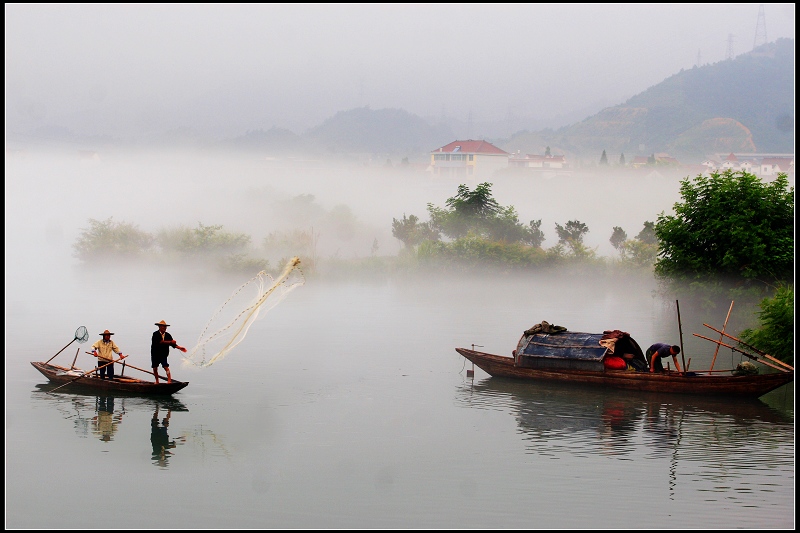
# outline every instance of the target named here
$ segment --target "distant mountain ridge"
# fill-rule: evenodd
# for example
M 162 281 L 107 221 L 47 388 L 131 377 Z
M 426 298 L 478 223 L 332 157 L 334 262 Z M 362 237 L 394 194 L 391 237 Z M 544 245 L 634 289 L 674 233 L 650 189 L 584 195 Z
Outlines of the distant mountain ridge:
M 615 162 L 622 153 L 629 162 L 636 156 L 666 153 L 685 162 L 701 162 L 709 153 L 739 152 L 792 153 L 794 146 L 794 39 L 780 39 L 734 59 L 681 71 L 618 106 L 609 107 L 578 123 L 555 130 L 523 131 L 507 139 L 485 139 L 511 153 L 543 154 L 549 145 L 552 154 L 565 155 L 575 163 L 599 161 L 603 151 Z M 364 107 L 339 112 L 319 126 L 294 139 L 293 149 L 318 156 L 343 157 L 364 154 L 390 158 L 426 159 L 429 152 L 457 139 L 451 129 L 443 124 L 434 126 L 416 115 L 397 109 L 372 110 Z M 264 140 L 260 149 L 269 151 L 288 147 Z
M 734 59 L 682 71 L 617 106 L 607 108 L 579 123 L 551 132 L 522 132 L 497 143 L 508 151 L 526 153 L 541 153 L 550 145 L 552 153 L 566 154 L 574 158 L 598 161 L 605 149 L 609 158 L 623 153 L 629 161 L 636 155 L 668 152 L 671 156 L 699 162 L 706 154 L 716 152 L 749 152 L 794 153 L 794 39 L 780 39 Z
M 699 163 L 710 153 L 733 152 L 791 153 L 794 149 L 794 39 L 780 39 L 734 59 L 681 71 L 619 105 L 606 108 L 582 121 L 556 130 L 522 131 L 504 139 L 483 139 L 511 153 L 544 154 L 548 146 L 553 155 L 564 155 L 575 165 L 597 163 L 605 150 L 609 161 L 617 161 L 622 154 L 628 162 L 637 156 L 665 153 L 686 163 Z M 361 107 L 337 113 L 318 126 L 300 134 L 279 128 L 249 131 L 237 137 L 215 142 L 201 138 L 186 128 L 179 128 L 158 139 L 129 143 L 103 136 L 81 137 L 55 126 L 25 135 L 7 133 L 7 141 L 19 146 L 62 143 L 84 149 L 101 150 L 129 145 L 191 148 L 206 150 L 237 150 L 275 157 L 290 155 L 343 159 L 359 158 L 426 161 L 430 152 L 457 139 L 462 140 L 443 119 L 438 125 L 401 109 L 377 109 Z

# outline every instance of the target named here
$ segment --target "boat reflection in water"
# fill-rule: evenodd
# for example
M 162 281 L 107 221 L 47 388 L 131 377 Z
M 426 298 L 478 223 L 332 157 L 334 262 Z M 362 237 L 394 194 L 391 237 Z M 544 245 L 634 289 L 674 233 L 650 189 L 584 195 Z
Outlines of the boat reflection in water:
M 682 459 L 706 462 L 746 450 L 759 455 L 761 461 L 771 461 L 769 455 L 782 453 L 793 441 L 793 412 L 771 407 L 759 399 L 749 399 L 663 394 L 575 386 L 568 384 L 524 381 L 493 377 L 471 383 L 465 383 L 457 388 L 457 400 L 465 407 L 481 409 L 506 410 L 516 418 L 519 430 L 529 442 L 528 453 L 559 455 L 565 453 L 588 456 L 600 453 L 621 458 L 663 457 L 670 456 L 679 448 Z M 793 459 L 789 457 L 774 457 L 778 463 Z
M 37 384 L 34 392 L 37 402 L 45 401 L 55 406 L 66 420 L 72 420 L 75 433 L 82 438 L 95 436 L 101 441 L 110 443 L 119 437 L 125 418 L 136 418 L 146 413 L 151 419 L 150 441 L 152 446 L 151 463 L 162 468 L 167 468 L 174 449 L 180 444 L 186 443 L 188 437 L 184 435 L 172 439 L 169 434 L 170 421 L 174 412 L 188 412 L 188 408 L 179 400 L 169 396 L 159 397 L 139 397 L 128 395 L 95 395 L 77 393 L 60 390 L 50 395 L 50 391 L 58 385 L 48 384 Z M 201 434 L 210 434 L 207 429 Z

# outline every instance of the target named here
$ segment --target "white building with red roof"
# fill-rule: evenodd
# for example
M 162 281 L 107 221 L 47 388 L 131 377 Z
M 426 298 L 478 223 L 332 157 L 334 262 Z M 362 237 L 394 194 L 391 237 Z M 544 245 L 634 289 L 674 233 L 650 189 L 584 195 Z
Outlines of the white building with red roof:
M 431 152 L 430 169 L 435 176 L 450 177 L 461 177 L 488 176 L 498 170 L 508 168 L 510 154 L 486 141 L 471 140 L 454 141 Z
M 766 178 L 774 177 L 781 173 L 785 173 L 792 180 L 794 176 L 794 154 L 788 154 L 732 153 L 726 154 L 714 154 L 702 163 L 708 167 L 709 172 L 719 172 L 727 170 L 735 171 L 744 171 Z

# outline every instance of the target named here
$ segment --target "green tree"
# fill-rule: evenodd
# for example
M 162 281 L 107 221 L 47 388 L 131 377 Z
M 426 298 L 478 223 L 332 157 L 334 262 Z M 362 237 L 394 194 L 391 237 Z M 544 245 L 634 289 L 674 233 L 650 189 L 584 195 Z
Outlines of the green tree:
M 129 223 L 113 221 L 113 216 L 103 221 L 89 219 L 89 227 L 82 230 L 80 235 L 73 247 L 75 257 L 83 261 L 90 261 L 124 257 L 138 256 L 149 250 L 154 242 L 154 236 L 140 230 L 137 226 Z
M 205 225 L 199 222 L 197 227 L 192 229 L 182 227 L 176 230 L 167 230 L 160 232 L 158 239 L 161 248 L 166 251 L 173 250 L 185 256 L 193 256 L 211 254 L 215 255 L 240 254 L 247 248 L 251 240 L 250 236 L 240 233 L 231 233 L 223 230 L 223 225 Z
M 585 224 L 577 220 L 568 221 L 564 227 L 557 223 L 555 225 L 557 234 L 559 238 L 559 243 L 569 245 L 575 255 L 585 255 L 586 248 L 583 244 L 583 237 L 589 230 Z
M 658 246 L 654 244 L 649 244 L 643 241 L 636 239 L 629 239 L 622 244 L 621 251 L 622 258 L 624 263 L 638 267 L 652 267 L 657 257 L 658 251 Z
M 788 187 L 787 175 L 781 173 L 772 183 L 764 183 L 756 176 L 745 171 L 733 172 L 729 170 L 722 173 L 714 173 L 709 176 L 698 175 L 693 181 L 688 178 L 681 181 L 680 193 L 683 201 L 674 205 L 675 215 L 659 215 L 654 229 L 661 249 L 654 270 L 659 277 L 685 280 L 722 277 L 744 280 L 780 281 L 792 279 L 794 262 L 794 187 Z
M 519 242 L 539 247 L 545 238 L 540 229 L 541 221 L 532 221 L 526 226 L 520 223 L 514 206 L 503 207 L 491 195 L 492 184 L 486 182 L 479 184 L 473 191 L 463 184 L 458 187 L 456 196 L 447 199 L 445 208 L 437 207 L 429 203 L 430 224 L 433 229 L 452 239 L 459 239 L 471 234 L 487 239 L 512 243 Z
M 793 312 L 794 308 L 794 298 L 793 285 L 785 285 L 778 287 L 773 298 L 766 298 L 760 302 L 758 315 L 760 327 L 752 329 L 746 329 L 739 334 L 740 338 L 750 345 L 783 361 L 793 365 L 794 346 L 793 342 L 794 320 Z
M 651 221 L 645 221 L 643 227 L 643 228 L 635 238 L 643 243 L 653 245 L 658 244 L 658 238 L 655 232 L 655 223 Z
M 406 248 L 410 249 L 426 240 L 439 241 L 440 235 L 438 231 L 434 229 L 430 223 L 421 223 L 418 217 L 413 214 L 407 217 L 404 213 L 402 220 L 393 218 L 392 227 L 392 235 L 403 243 Z
M 651 154 L 647 159 L 647 164 L 649 165 L 653 165 L 656 163 L 656 159 L 654 154 Z
M 624 243 L 627 239 L 627 235 L 625 231 L 619 226 L 613 227 L 613 232 L 609 240 L 613 247 L 622 253 Z
M 547 145 L 545 152 L 545 157 L 551 157 L 551 148 L 548 146 Z
M 626 163 L 624 153 L 621 153 L 620 156 L 619 161 L 619 165 L 621 166 L 625 166 Z
M 600 160 L 600 165 L 608 165 L 608 160 L 607 155 L 605 150 L 603 150 Z

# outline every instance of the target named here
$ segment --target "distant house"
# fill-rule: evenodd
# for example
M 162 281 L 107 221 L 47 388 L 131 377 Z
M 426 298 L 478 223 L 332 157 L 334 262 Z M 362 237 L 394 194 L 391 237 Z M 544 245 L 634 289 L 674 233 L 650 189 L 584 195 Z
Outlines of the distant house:
M 534 170 L 565 170 L 570 168 L 564 155 L 557 155 L 553 156 L 549 155 L 526 154 L 524 157 L 516 156 L 511 156 L 509 160 L 509 166 L 515 168 L 526 168 Z
M 794 173 L 794 154 L 769 154 L 747 153 L 730 153 L 726 155 L 720 154 L 714 154 L 702 163 L 708 167 L 708 172 L 722 172 L 728 170 L 735 171 L 745 171 L 763 177 L 773 177 L 780 173 L 784 173 L 793 178 Z
M 780 173 L 793 174 L 794 170 L 794 158 L 782 157 L 764 157 L 760 163 L 760 169 L 759 171 L 762 176 L 774 176 Z
M 498 170 L 508 168 L 510 154 L 483 140 L 457 140 L 435 150 L 431 152 L 430 170 L 435 176 L 452 177 L 488 176 Z

